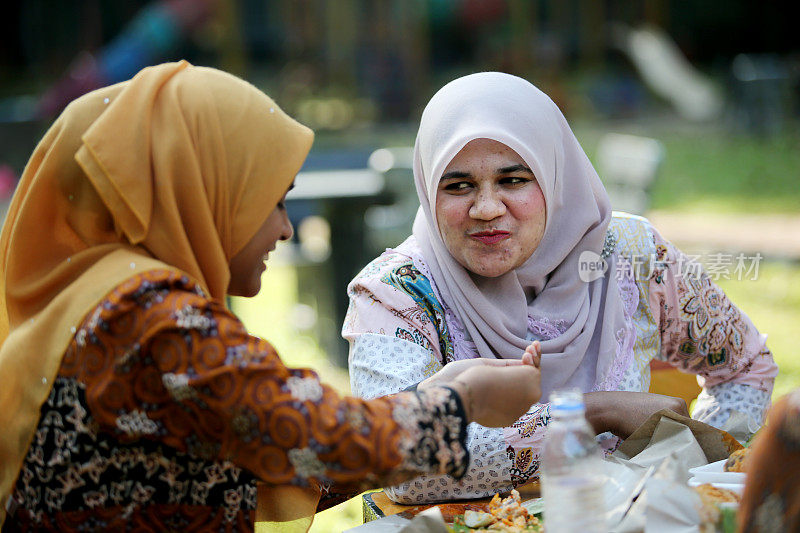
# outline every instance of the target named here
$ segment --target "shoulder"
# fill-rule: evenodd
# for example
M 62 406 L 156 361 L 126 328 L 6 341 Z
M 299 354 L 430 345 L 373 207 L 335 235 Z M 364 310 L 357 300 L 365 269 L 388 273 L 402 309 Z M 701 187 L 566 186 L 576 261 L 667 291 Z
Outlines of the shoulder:
M 369 284 L 370 282 L 383 281 L 388 277 L 396 276 L 398 272 L 403 273 L 414 268 L 413 258 L 392 249 L 387 249 L 386 251 L 366 265 L 352 280 L 351 285 L 362 284 Z
M 395 290 L 406 294 L 417 300 L 438 301 L 432 282 L 425 274 L 420 264 L 415 260 L 413 252 L 413 237 L 412 237 L 396 249 L 389 249 L 372 261 L 359 272 L 350 284 L 348 289 L 350 293 L 365 289 L 375 292 L 383 293 L 387 290 Z
M 103 303 L 104 309 L 110 309 L 131 304 L 140 305 L 146 308 L 150 307 L 153 303 L 160 302 L 167 297 L 180 299 L 194 303 L 213 302 L 200 285 L 188 276 L 177 271 L 164 269 L 143 272 L 129 278 L 123 282 L 108 294 Z
M 201 329 L 210 332 L 218 330 L 218 320 L 236 319 L 223 302 L 209 297 L 200 285 L 188 276 L 176 271 L 164 269 L 143 272 L 129 278 L 112 290 L 106 297 L 85 320 L 84 327 L 93 330 L 98 328 L 109 331 L 127 327 L 141 334 L 167 328 L 178 328 Z
M 653 225 L 644 217 L 623 212 L 614 211 L 607 231 L 606 246 L 611 248 L 608 253 L 615 251 L 620 255 L 630 258 L 636 256 L 642 257 L 650 255 L 655 250 Z

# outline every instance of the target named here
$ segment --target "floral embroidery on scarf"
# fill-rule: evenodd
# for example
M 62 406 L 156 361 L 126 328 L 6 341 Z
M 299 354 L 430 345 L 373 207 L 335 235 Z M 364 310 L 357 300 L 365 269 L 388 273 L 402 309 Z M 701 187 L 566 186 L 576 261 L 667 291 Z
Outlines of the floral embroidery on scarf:
M 528 315 L 528 331 L 534 334 L 536 340 L 552 340 L 562 335 L 569 327 L 570 323 L 565 320 L 550 320 L 548 317 L 532 315 Z
M 636 341 L 636 329 L 633 318 L 639 303 L 639 292 L 634 277 L 633 269 L 627 258 L 617 255 L 616 271 L 618 286 L 618 291 L 622 305 L 624 321 L 624 326 L 614 333 L 617 344 L 616 354 L 606 375 L 599 378 L 593 389 L 595 391 L 611 391 L 620 390 L 625 380 L 625 376 L 629 368 L 636 363 L 634 349 Z

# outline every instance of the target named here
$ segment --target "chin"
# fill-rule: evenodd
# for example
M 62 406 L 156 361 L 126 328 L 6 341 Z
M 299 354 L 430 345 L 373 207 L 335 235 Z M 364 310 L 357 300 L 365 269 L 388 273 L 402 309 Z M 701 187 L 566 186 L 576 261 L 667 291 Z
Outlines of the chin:
M 229 287 L 228 292 L 228 296 L 245 297 L 249 298 L 256 296 L 260 291 L 261 288 L 260 279 L 259 282 L 245 287 Z
M 249 287 L 247 291 L 246 290 L 244 295 L 243 293 L 241 296 L 250 298 L 255 296 L 259 293 L 261 288 L 260 283 L 258 285 L 253 287 Z
M 475 275 L 487 278 L 494 278 L 499 277 L 513 269 L 507 265 L 482 265 L 474 263 L 470 265 L 462 265 L 470 272 Z

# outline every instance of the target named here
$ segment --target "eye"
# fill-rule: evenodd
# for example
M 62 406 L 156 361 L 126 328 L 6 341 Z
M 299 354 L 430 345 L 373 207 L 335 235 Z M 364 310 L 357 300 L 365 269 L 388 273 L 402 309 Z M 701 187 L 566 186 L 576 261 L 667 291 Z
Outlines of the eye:
M 524 177 L 520 176 L 509 176 L 501 178 L 500 183 L 506 185 L 516 186 L 520 186 L 530 182 L 531 178 Z
M 454 181 L 447 184 L 443 187 L 444 190 L 450 192 L 464 192 L 471 188 L 472 184 L 467 181 Z

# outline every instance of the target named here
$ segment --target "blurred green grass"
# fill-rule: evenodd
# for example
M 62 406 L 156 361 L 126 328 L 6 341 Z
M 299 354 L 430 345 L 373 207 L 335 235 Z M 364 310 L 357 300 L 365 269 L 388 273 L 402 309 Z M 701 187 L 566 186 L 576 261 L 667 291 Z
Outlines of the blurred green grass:
M 262 289 L 255 298 L 233 298 L 232 309 L 242 320 L 251 333 L 268 340 L 276 349 L 287 366 L 297 368 L 311 368 L 319 374 L 322 380 L 342 394 L 349 394 L 350 390 L 348 372 L 331 364 L 326 355 L 319 347 L 314 337 L 307 332 L 299 331 L 293 324 L 292 317 L 297 298 L 297 278 L 295 269 L 280 259 L 280 254 L 284 245 L 280 245 L 262 278 Z M 359 525 L 363 522 L 361 496 L 358 496 L 316 515 L 310 531 L 314 533 L 330 533 L 339 532 Z
M 660 138 L 667 152 L 660 174 L 651 191 L 652 208 L 687 212 L 800 213 L 800 136 L 789 133 L 764 139 L 730 135 L 693 135 L 664 133 Z
M 767 345 L 772 351 L 779 368 L 773 393 L 773 400 L 800 386 L 800 357 L 798 357 L 797 326 L 800 322 L 800 264 L 785 262 L 766 262 L 760 266 L 757 280 L 717 280 L 718 284 L 735 304 L 749 316 L 760 332 L 767 335 Z

